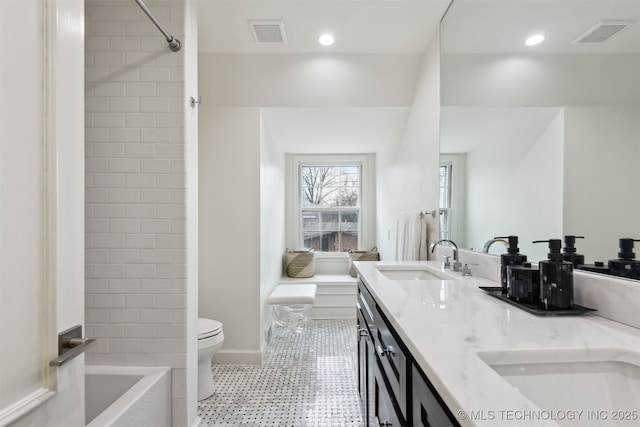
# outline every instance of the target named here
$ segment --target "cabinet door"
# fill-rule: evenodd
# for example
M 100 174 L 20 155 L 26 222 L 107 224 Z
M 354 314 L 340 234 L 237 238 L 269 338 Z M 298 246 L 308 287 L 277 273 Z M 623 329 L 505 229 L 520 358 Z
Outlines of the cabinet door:
M 366 426 L 378 426 L 380 425 L 375 423 L 375 374 L 377 362 L 377 359 L 373 342 L 372 337 L 368 337 L 365 341 L 366 345 L 366 358 L 367 374 L 366 378 L 367 398 L 368 405 L 366 409 Z
M 373 384 L 374 392 L 374 421 L 373 425 L 377 427 L 400 427 L 404 425 L 397 413 L 394 403 L 394 399 L 382 373 L 382 369 L 378 363 L 374 363 L 374 380 Z
M 448 410 L 441 405 L 439 400 L 431 389 L 431 387 L 415 365 L 412 368 L 412 426 L 421 427 L 448 427 L 459 426 L 458 422 L 453 422 L 447 414 Z
M 377 328 L 375 339 L 376 348 L 382 369 L 402 414 L 403 419 L 409 419 L 409 415 L 407 412 L 407 376 L 409 375 L 407 370 L 410 365 L 407 360 L 407 356 L 404 351 L 404 347 L 392 332 L 392 328 L 377 307 L 375 322 Z
M 367 347 L 366 340 L 367 342 L 369 332 L 364 321 L 359 304 L 358 305 L 357 315 L 358 333 L 357 341 L 358 343 L 357 349 L 358 353 L 358 391 L 363 407 L 366 407 L 367 391 L 366 382 L 367 384 Z
M 372 296 L 366 288 L 364 284 L 359 279 L 358 288 L 357 303 L 359 306 L 360 311 L 363 317 L 363 323 L 367 325 L 372 340 L 375 340 L 376 330 L 376 305 Z
M 360 309 L 357 310 L 358 320 L 358 389 L 362 406 L 363 419 L 366 426 L 374 426 L 374 407 L 375 396 L 374 393 L 374 365 L 376 361 L 375 351 L 368 327 L 364 319 L 363 314 Z

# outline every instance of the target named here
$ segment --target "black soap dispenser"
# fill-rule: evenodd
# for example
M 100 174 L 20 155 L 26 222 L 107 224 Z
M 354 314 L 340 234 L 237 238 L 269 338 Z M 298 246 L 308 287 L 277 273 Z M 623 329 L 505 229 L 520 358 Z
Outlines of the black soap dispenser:
M 585 265 L 585 258 L 583 254 L 576 253 L 575 242 L 576 239 L 584 239 L 584 236 L 565 235 L 564 238 L 563 259 L 572 263 L 575 269 L 580 265 Z
M 538 267 L 532 267 L 531 263 L 526 262 L 521 265 L 511 265 L 507 267 L 508 273 L 508 299 L 526 304 L 532 305 L 536 307 L 540 307 L 540 275 Z
M 552 239 L 548 240 L 536 241 L 532 243 L 540 243 L 547 242 L 549 246 L 548 260 L 539 262 L 540 280 L 540 300 L 545 310 L 569 310 L 573 308 L 573 263 L 563 260 L 563 255 L 561 252 L 561 247 L 562 243 L 560 239 Z
M 521 265 L 527 261 L 527 256 L 519 253 L 518 242 L 518 236 L 513 235 L 506 237 L 496 237 L 493 239 L 508 239 L 508 244 L 507 253 L 501 255 L 501 291 L 503 295 L 508 295 L 508 274 L 507 267 L 510 265 Z
M 635 260 L 635 253 L 633 252 L 634 246 L 634 242 L 640 241 L 640 240 L 635 240 L 631 238 L 619 238 L 619 246 L 618 259 L 608 261 L 609 273 L 616 276 L 634 279 L 640 279 L 640 261 Z

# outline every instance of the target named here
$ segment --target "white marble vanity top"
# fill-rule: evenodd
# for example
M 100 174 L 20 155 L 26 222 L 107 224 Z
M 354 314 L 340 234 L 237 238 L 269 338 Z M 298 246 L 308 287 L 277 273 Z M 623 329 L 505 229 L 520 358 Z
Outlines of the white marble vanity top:
M 572 406 L 550 410 L 538 407 L 506 381 L 478 356 L 478 351 L 483 354 L 513 350 L 543 350 L 548 355 L 562 349 L 586 358 L 599 352 L 631 351 L 634 358 L 640 354 L 640 329 L 618 323 L 595 315 L 540 317 L 499 300 L 485 293 L 479 286 L 500 286 L 487 279 L 441 270 L 441 262 L 431 261 L 416 262 L 355 262 L 356 269 L 416 361 L 431 381 L 452 413 L 463 426 L 555 426 L 559 425 L 600 426 L 611 425 L 640 426 L 640 401 L 633 407 L 616 407 L 615 391 L 611 393 L 611 401 L 602 402 L 602 407 L 587 406 L 577 395 Z M 452 275 L 452 280 L 391 280 L 376 268 L 381 265 L 419 265 Z M 627 415 L 615 412 L 611 409 L 630 411 L 626 421 L 615 422 L 614 418 Z M 632 360 L 636 365 L 640 365 L 640 360 Z

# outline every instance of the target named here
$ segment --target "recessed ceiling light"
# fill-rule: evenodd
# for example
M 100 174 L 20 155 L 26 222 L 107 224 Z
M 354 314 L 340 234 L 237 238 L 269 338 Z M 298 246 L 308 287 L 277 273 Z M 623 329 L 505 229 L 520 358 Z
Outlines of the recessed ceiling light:
M 320 36 L 318 40 L 319 43 L 324 46 L 328 46 L 332 45 L 335 41 L 335 40 L 334 36 L 328 33 L 325 33 Z
M 530 46 L 534 46 L 539 44 L 543 41 L 545 40 L 544 35 L 540 34 L 537 34 L 530 36 L 526 39 L 525 44 L 525 45 Z

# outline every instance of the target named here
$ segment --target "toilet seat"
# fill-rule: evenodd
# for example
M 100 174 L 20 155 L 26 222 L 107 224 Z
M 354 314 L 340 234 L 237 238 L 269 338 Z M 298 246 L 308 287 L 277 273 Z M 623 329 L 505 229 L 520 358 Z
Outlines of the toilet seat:
M 222 329 L 223 327 L 222 323 L 216 320 L 203 318 L 198 318 L 198 340 L 202 340 L 213 337 L 222 333 Z
M 212 371 L 212 356 L 223 346 L 224 338 L 223 327 L 222 323 L 216 320 L 204 318 L 198 318 L 198 394 L 199 401 L 210 397 L 214 391 L 214 387 Z

